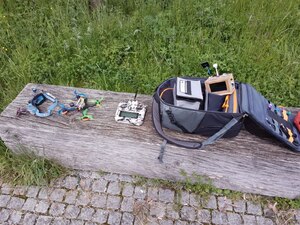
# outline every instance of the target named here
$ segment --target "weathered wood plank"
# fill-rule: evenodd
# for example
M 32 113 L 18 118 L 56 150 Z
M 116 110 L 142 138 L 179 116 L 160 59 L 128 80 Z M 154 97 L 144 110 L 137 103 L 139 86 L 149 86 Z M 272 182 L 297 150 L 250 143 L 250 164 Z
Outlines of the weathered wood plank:
M 47 118 L 38 118 L 31 115 L 25 115 L 18 118 L 15 115 L 17 108 L 26 106 L 27 101 L 33 96 L 31 91 L 33 87 L 48 91 L 60 99 L 72 99 L 74 88 L 57 86 L 28 84 L 11 104 L 0 115 L 0 136 L 7 146 L 15 151 L 23 151 L 28 148 L 38 154 L 58 161 L 69 167 L 80 169 L 97 170 L 102 170 L 111 172 L 142 175 L 148 177 L 176 180 L 183 179 L 179 172 L 183 170 L 190 174 L 194 173 L 212 178 L 213 182 L 217 187 L 259 194 L 295 198 L 300 196 L 300 154 L 292 152 L 273 139 L 260 139 L 243 130 L 237 137 L 230 139 L 223 139 L 214 145 L 202 150 L 190 150 L 168 145 L 166 151 L 163 164 L 158 163 L 157 158 L 162 140 L 156 133 L 152 126 L 151 115 L 151 97 L 142 95 L 137 98 L 148 105 L 148 110 L 145 123 L 141 127 L 119 124 L 114 121 L 114 115 L 117 105 L 121 100 L 131 98 L 134 94 L 84 89 L 77 89 L 87 94 L 92 98 L 98 98 L 102 96 L 105 98 L 101 108 L 91 108 L 90 113 L 94 115 L 95 120 L 85 122 L 74 119 L 74 117 L 54 115 Z M 204 139 L 199 136 L 189 135 L 189 139 Z M 182 134 L 169 132 L 181 138 Z M 75 117 L 80 117 L 79 113 Z

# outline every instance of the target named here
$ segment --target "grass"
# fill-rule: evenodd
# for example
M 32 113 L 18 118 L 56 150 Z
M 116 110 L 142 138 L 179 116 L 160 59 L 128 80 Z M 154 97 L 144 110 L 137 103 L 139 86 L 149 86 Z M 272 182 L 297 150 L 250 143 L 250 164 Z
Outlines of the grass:
M 200 68 L 199 62 L 207 61 L 219 63 L 222 71 L 232 71 L 237 81 L 250 83 L 272 101 L 280 105 L 293 106 L 300 106 L 300 64 L 299 60 L 300 50 L 300 30 L 299 3 L 293 0 L 281 1 L 256 0 L 252 1 L 236 0 L 186 0 L 131 0 L 127 1 L 107 0 L 103 7 L 92 13 L 88 10 L 87 1 L 79 0 L 67 0 L 13 1 L 5 0 L 0 3 L 0 90 L 0 111 L 8 104 L 28 82 L 55 84 L 119 91 L 134 92 L 137 88 L 142 93 L 151 94 L 159 83 L 169 77 L 181 75 L 188 75 L 202 77 L 206 76 L 206 72 Z
M 4 146 L 3 142 L 0 142 L 0 180 L 5 183 L 9 183 L 15 185 L 48 185 L 52 179 L 60 177 L 68 171 L 65 168 L 54 162 L 34 155 L 26 151 L 21 154 L 16 155 L 9 150 Z

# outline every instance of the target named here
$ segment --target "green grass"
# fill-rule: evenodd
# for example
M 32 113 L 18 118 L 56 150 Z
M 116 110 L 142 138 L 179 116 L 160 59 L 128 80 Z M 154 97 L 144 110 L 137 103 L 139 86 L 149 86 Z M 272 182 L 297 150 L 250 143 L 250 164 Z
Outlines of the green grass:
M 300 38 L 300 29 L 299 2 L 292 0 L 280 1 L 258 0 L 185 0 L 131 0 L 125 1 L 107 0 L 104 6 L 91 14 L 88 9 L 87 2 L 82 0 L 47 0 L 31 1 L 5 0 L 1 3 L 0 11 L 0 111 L 10 102 L 28 82 L 55 84 L 119 91 L 134 92 L 138 87 L 140 92 L 150 94 L 154 91 L 156 86 L 168 77 L 186 75 L 202 77 L 206 76 L 205 71 L 200 68 L 199 63 L 203 61 L 215 62 L 219 63 L 222 71 L 232 71 L 237 80 L 250 83 L 272 101 L 285 106 L 300 106 Z
M 9 150 L 4 146 L 3 142 L 0 141 L 0 179 L 2 182 L 9 183 L 15 185 L 48 185 L 52 179 L 60 177 L 68 171 L 65 168 L 59 165 L 52 161 L 36 156 L 29 152 L 25 151 L 21 154 L 16 155 Z

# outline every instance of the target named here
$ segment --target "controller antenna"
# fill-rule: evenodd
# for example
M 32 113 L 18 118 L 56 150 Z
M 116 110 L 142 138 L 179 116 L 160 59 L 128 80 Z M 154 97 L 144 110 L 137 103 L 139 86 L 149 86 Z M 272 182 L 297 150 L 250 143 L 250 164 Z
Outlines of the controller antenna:
M 217 67 L 218 69 L 218 64 L 213 64 L 213 68 L 214 67 L 216 71 L 216 75 L 219 76 L 219 73 Z
M 135 93 L 134 100 L 135 101 L 137 96 L 138 90 L 138 88 Z

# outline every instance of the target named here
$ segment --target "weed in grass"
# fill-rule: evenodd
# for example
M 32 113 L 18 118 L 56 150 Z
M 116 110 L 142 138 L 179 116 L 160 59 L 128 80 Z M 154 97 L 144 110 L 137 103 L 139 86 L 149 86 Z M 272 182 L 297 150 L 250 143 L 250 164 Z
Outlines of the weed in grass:
M 136 220 L 138 221 L 138 225 L 139 224 L 145 225 L 148 224 L 149 220 L 149 215 L 150 209 L 152 202 L 150 201 L 144 201 L 140 200 L 135 202 L 133 208 L 133 213 L 136 217 Z
M 173 205 L 173 209 L 178 212 L 181 210 L 182 206 L 183 206 L 181 201 L 182 195 L 182 190 L 176 190 L 175 195 L 175 204 Z
M 109 173 L 102 170 L 100 170 L 96 172 L 101 176 L 104 176 Z
M 292 209 L 300 209 L 300 199 L 290 199 L 278 197 L 271 197 L 259 195 L 251 194 L 246 194 L 238 191 L 234 191 L 226 189 L 221 189 L 214 186 L 209 178 L 205 176 L 201 176 L 196 174 L 189 176 L 186 172 L 182 170 L 181 174 L 183 178 L 182 181 L 172 181 L 161 179 L 151 179 L 140 176 L 136 176 L 134 181 L 136 185 L 148 185 L 156 187 L 168 188 L 174 190 L 176 194 L 176 209 L 180 209 L 182 205 L 181 205 L 180 201 L 182 190 L 197 194 L 204 202 L 208 200 L 208 197 L 212 195 L 225 196 L 234 201 L 237 200 L 243 199 L 243 200 L 255 202 L 267 206 L 271 205 L 276 207 L 272 210 L 276 211 L 286 212 Z M 281 216 L 286 216 L 283 212 Z
M 276 197 L 275 196 L 274 201 L 278 203 L 278 208 L 282 209 L 283 210 L 287 210 L 292 208 L 293 209 L 300 209 L 300 199 L 290 199 L 284 198 Z
M 36 156 L 28 151 L 23 153 L 17 154 L 12 153 L 9 149 L 5 147 L 2 141 L 0 141 L 0 178 L 3 182 L 8 183 L 15 185 L 45 185 L 49 184 L 51 180 L 60 177 L 68 171 L 65 168 L 57 164 L 52 161 Z

